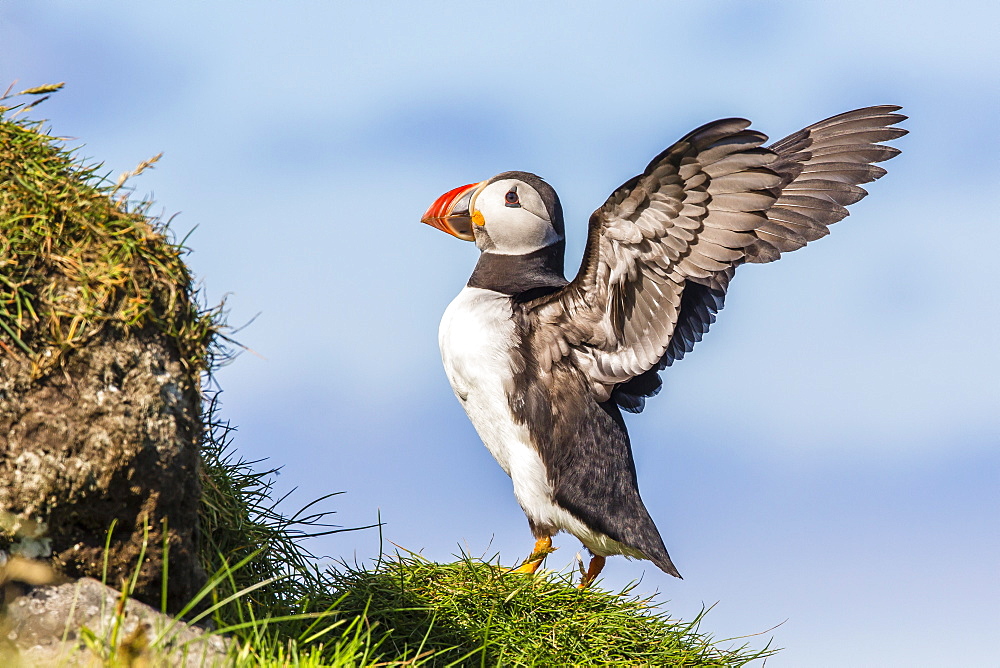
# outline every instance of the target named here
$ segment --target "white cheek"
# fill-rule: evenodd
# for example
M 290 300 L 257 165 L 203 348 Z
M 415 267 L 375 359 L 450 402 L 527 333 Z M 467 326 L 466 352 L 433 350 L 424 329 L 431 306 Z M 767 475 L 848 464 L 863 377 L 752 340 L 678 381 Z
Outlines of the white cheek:
M 550 223 L 546 220 L 522 208 L 495 207 L 490 204 L 486 204 L 479 209 L 487 222 L 486 229 L 495 246 L 494 253 L 509 255 L 518 255 L 532 252 L 557 242 L 558 236 Z
M 546 222 L 531 215 L 531 220 L 518 220 L 509 224 L 497 225 L 488 231 L 496 246 L 496 252 L 501 254 L 518 255 L 532 252 L 554 243 L 558 240 L 550 225 Z

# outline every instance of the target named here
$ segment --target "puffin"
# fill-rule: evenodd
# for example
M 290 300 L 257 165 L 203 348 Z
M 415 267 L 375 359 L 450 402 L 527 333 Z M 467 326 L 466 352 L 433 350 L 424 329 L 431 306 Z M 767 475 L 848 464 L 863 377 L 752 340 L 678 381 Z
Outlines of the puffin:
M 513 572 L 534 574 L 552 548 L 552 537 L 562 530 L 576 537 L 592 556 L 585 571 L 581 562 L 581 589 L 592 585 L 611 555 L 648 560 L 668 574 L 681 578 L 640 495 L 632 451 L 623 411 L 638 414 L 663 385 L 659 374 L 690 352 L 715 322 L 736 269 L 746 263 L 769 263 L 828 234 L 828 227 L 848 215 L 847 207 L 869 194 L 859 184 L 875 181 L 887 172 L 875 164 L 896 156 L 900 150 L 882 143 L 905 135 L 899 106 L 883 105 L 857 109 L 820 121 L 765 147 L 768 138 L 743 118 L 724 118 L 699 127 L 655 157 L 640 174 L 623 183 L 590 217 L 588 237 L 580 269 L 572 282 L 564 277 L 565 228 L 561 203 L 553 187 L 534 173 L 511 171 L 448 191 L 429 206 L 421 221 L 462 240 L 473 241 L 481 254 L 468 282 L 445 311 L 438 331 L 442 362 L 451 387 L 489 452 L 507 473 L 536 542 L 533 551 Z

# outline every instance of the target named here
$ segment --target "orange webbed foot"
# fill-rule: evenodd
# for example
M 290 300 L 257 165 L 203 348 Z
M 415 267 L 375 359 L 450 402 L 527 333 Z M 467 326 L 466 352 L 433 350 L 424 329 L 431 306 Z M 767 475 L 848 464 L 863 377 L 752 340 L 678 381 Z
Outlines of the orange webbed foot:
M 589 588 L 603 569 L 606 562 L 606 557 L 594 555 L 585 573 L 583 570 L 582 563 L 580 564 L 581 578 L 578 588 L 582 590 Z
M 547 536 L 537 539 L 533 552 L 519 567 L 510 571 L 517 573 L 534 574 L 540 566 L 547 555 L 553 552 L 557 548 L 553 548 L 551 538 Z

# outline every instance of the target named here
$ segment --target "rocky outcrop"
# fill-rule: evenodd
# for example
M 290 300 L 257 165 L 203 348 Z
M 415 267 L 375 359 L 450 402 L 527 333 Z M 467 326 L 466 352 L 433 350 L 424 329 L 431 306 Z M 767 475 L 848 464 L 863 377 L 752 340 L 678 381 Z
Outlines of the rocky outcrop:
M 116 585 L 137 573 L 134 596 L 159 605 L 163 577 L 169 577 L 168 609 L 179 610 L 205 583 L 197 548 L 200 495 L 198 444 L 202 437 L 200 384 L 216 327 L 211 314 L 198 308 L 191 276 L 182 258 L 185 249 L 172 242 L 164 222 L 148 215 L 150 202 L 129 202 L 126 175 L 111 185 L 38 124 L 15 114 L 13 96 L 0 94 L 0 553 L 47 559 L 68 577 L 92 576 Z M 60 86 L 48 86 L 24 91 L 24 95 L 48 94 Z M 155 157 L 139 165 L 132 175 L 153 166 Z
M 15 598 L 0 617 L 0 664 L 5 666 L 60 667 L 106 665 L 139 666 L 193 666 L 205 667 L 229 665 L 232 646 L 228 639 L 176 621 L 149 606 L 134 600 L 122 600 L 121 593 L 93 579 L 85 578 L 56 586 L 36 587 L 25 595 Z

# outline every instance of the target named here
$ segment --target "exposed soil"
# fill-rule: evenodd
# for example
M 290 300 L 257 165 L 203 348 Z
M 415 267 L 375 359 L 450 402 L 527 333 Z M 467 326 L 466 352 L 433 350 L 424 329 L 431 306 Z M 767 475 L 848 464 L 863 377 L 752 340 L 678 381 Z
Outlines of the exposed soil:
M 164 528 L 168 535 L 169 577 L 169 607 L 175 611 L 191 599 L 206 579 L 199 565 L 197 549 L 199 499 L 198 446 L 201 431 L 198 374 L 184 370 L 177 351 L 164 335 L 149 328 L 125 335 L 105 331 L 103 337 L 65 355 L 61 363 L 41 377 L 32 379 L 28 362 L 0 354 L 0 481 L 0 511 L 44 524 L 55 566 L 70 577 L 102 577 L 105 542 L 109 528 L 115 523 L 108 552 L 107 583 L 115 587 L 134 573 L 146 530 L 146 557 L 139 571 L 134 596 L 159 607 L 163 560 Z

